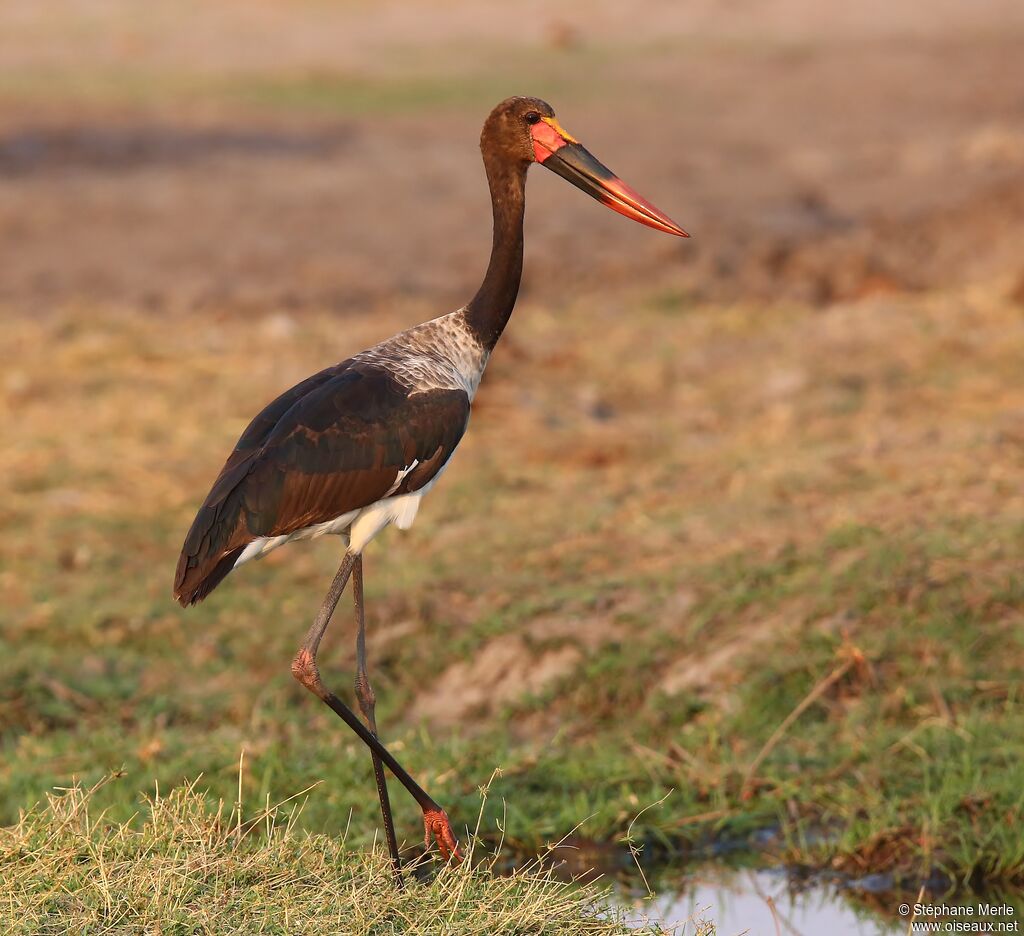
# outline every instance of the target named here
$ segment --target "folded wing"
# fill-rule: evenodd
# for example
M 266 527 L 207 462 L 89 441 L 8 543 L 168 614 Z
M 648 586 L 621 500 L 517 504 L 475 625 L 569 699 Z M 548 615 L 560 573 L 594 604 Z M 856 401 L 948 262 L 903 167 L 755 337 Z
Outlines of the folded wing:
M 370 505 L 384 497 L 414 492 L 428 483 L 447 462 L 466 430 L 470 401 L 463 390 L 437 389 L 412 392 L 384 368 L 363 362 L 347 361 L 314 375 L 273 401 L 246 428 L 200 509 L 185 540 L 176 571 L 174 595 L 184 606 L 202 600 L 230 572 L 243 549 L 256 538 L 287 535 Z

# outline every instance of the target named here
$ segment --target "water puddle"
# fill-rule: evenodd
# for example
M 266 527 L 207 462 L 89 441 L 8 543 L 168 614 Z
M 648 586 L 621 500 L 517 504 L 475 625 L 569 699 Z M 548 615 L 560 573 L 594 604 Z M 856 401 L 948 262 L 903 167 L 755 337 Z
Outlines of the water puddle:
M 886 875 L 872 875 L 859 879 L 803 878 L 786 869 L 735 869 L 715 864 L 701 864 L 673 873 L 670 868 L 662 868 L 652 883 L 657 895 L 652 899 L 636 898 L 635 881 L 624 884 L 620 876 L 619 902 L 634 920 L 658 922 L 684 936 L 703 932 L 698 925 L 701 920 L 714 924 L 715 936 L 894 936 L 908 933 L 910 907 L 919 899 L 918 895 L 892 889 L 892 882 Z M 1019 891 L 994 893 L 922 891 L 921 902 L 938 910 L 941 918 L 918 916 L 919 925 L 938 925 L 934 932 L 962 932 L 987 933 L 1024 931 L 1024 896 Z M 990 913 L 983 910 L 984 905 L 1003 907 Z M 974 928 L 961 928 L 966 919 Z M 970 916 L 959 915 L 970 910 Z
M 631 900 L 623 894 L 623 902 L 632 913 L 676 928 L 680 936 L 690 936 L 698 931 L 695 921 L 706 920 L 715 925 L 716 936 L 851 936 L 886 936 L 906 932 L 906 922 L 899 923 L 897 907 L 906 897 L 894 894 L 872 898 L 882 910 L 886 905 L 885 901 L 891 898 L 892 906 L 889 918 L 856 901 L 850 889 L 821 884 L 796 887 L 785 870 L 732 870 L 713 866 L 697 869 L 683 880 L 675 890 L 670 890 L 664 878 L 654 900 Z
M 745 841 L 715 841 L 701 857 L 681 862 L 665 853 L 636 854 L 618 844 L 583 838 L 568 839 L 546 856 L 553 869 L 567 880 L 612 881 L 613 899 L 638 927 L 648 922 L 659 923 L 679 936 L 704 936 L 710 923 L 717 936 L 906 936 L 911 920 L 911 907 L 919 901 L 932 910 L 915 916 L 919 932 L 967 932 L 985 934 L 1024 932 L 1024 890 L 1014 888 L 954 889 L 954 882 L 937 871 L 910 892 L 888 873 L 871 873 L 857 878 L 832 871 L 781 866 L 766 868 L 755 864 L 766 859 L 764 850 L 774 837 L 769 829 Z

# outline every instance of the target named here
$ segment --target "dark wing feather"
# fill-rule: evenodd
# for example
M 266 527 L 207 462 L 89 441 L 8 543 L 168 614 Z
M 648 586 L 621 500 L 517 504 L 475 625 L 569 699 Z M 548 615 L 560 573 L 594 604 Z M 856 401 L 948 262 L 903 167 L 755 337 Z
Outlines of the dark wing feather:
M 427 484 L 447 461 L 463 435 L 469 417 L 469 399 L 462 390 L 431 390 L 412 394 L 386 370 L 366 363 L 348 361 L 322 372 L 293 387 L 263 410 L 245 430 L 199 511 L 186 538 L 176 572 L 174 595 L 183 605 L 198 602 L 229 573 L 244 546 L 259 537 L 287 534 L 369 505 L 389 494 L 412 493 Z M 400 471 L 417 464 L 392 491 Z

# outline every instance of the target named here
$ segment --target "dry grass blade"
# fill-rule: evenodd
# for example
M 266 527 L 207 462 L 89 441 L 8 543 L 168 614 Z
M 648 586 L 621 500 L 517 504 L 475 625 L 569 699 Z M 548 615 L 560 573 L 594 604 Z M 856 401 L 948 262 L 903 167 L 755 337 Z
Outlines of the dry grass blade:
M 808 708 L 855 665 L 863 661 L 863 655 L 854 648 L 846 660 L 835 668 L 816 684 L 775 730 L 754 759 L 747 771 L 741 789 L 741 798 L 745 799 L 749 797 L 756 774 L 760 766 L 790 728 Z
M 354 935 L 384 932 L 408 934 L 449 933 L 470 934 L 530 933 L 606 935 L 660 931 L 652 926 L 637 931 L 608 902 L 607 890 L 561 882 L 536 866 L 507 877 L 493 876 L 487 867 L 442 867 L 433 880 L 396 891 L 384 851 L 349 852 L 334 839 L 297 831 L 288 823 L 276 824 L 276 806 L 256 821 L 268 819 L 266 836 L 238 835 L 237 816 L 225 815 L 222 803 L 214 810 L 192 784 L 150 801 L 138 828 L 89 818 L 90 791 L 77 786 L 50 797 L 47 804 L 27 812 L 16 827 L 0 831 L 0 931 L 11 934 L 84 932 L 105 933 L 345 932 Z

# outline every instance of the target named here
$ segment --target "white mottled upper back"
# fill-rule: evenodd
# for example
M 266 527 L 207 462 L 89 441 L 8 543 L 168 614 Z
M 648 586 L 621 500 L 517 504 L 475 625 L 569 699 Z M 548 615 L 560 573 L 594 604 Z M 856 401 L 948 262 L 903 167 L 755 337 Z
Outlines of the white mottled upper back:
M 354 356 L 353 360 L 381 365 L 391 371 L 402 384 L 414 392 L 422 392 L 434 389 L 462 389 L 472 402 L 490 353 L 477 342 L 466 323 L 464 310 L 460 309 L 404 331 Z

